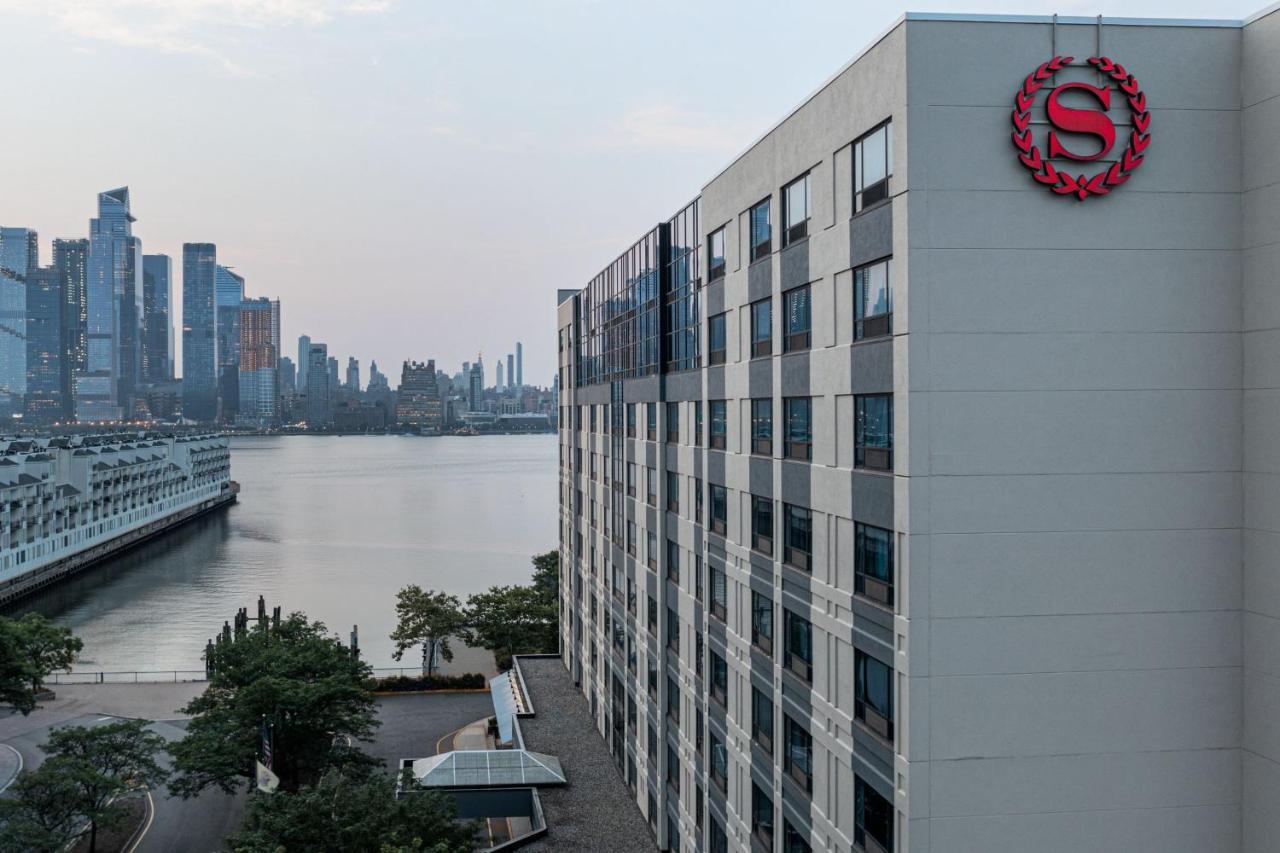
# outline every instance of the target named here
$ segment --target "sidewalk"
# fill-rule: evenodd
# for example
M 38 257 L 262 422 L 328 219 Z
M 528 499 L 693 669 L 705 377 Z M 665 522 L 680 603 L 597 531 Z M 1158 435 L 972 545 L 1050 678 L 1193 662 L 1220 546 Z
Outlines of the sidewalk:
M 186 718 L 177 710 L 205 690 L 206 683 L 161 683 L 157 684 L 109 684 L 61 685 L 54 687 L 56 698 L 45 702 L 25 717 L 18 713 L 0 714 L 0 742 L 43 728 L 89 714 L 94 714 L 153 720 L 173 720 Z

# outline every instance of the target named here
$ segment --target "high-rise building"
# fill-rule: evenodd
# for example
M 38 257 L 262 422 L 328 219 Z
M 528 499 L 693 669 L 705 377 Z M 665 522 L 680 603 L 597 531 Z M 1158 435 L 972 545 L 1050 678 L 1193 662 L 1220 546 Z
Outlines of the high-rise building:
M 287 395 L 296 393 L 297 387 L 296 366 L 292 358 L 283 355 L 279 360 L 279 387 L 281 395 Z
M 367 388 L 367 392 L 371 393 L 384 391 L 389 389 L 389 384 L 387 376 L 379 371 L 376 360 L 371 362 L 370 371 L 370 376 Z
M 90 221 L 90 248 L 86 295 L 86 355 L 84 368 L 75 378 L 75 418 L 83 423 L 119 420 L 128 414 L 140 360 L 140 341 L 138 325 L 142 315 L 142 256 L 140 240 L 132 235 L 132 216 L 128 187 L 121 187 L 98 194 L 98 216 Z
M 405 361 L 402 367 L 402 374 L 397 394 L 395 421 L 399 425 L 422 431 L 438 431 L 442 426 L 442 407 L 436 377 L 434 359 L 425 363 Z
M 174 365 L 174 338 L 171 314 L 172 296 L 172 260 L 167 254 L 143 255 L 143 303 L 142 358 L 141 375 L 144 382 L 165 382 L 173 379 Z
M 331 397 L 336 395 L 341 388 L 339 376 L 339 367 L 338 358 L 331 356 L 327 359 L 326 370 Z
M 504 378 L 503 365 L 501 361 L 499 361 L 496 367 L 496 387 L 498 391 L 502 391 Z
M 309 356 L 311 344 L 311 338 L 307 335 L 303 335 L 298 338 L 297 390 L 301 393 L 305 392 L 307 385 L 307 381 L 309 362 Z
M 63 348 L 62 367 L 62 386 L 65 390 L 66 404 L 65 418 L 74 418 L 75 379 L 87 369 L 87 300 L 90 242 L 86 239 L 54 239 L 53 244 L 53 265 L 59 271 L 60 287 L 64 301 L 62 313 L 63 330 L 60 336 Z
M 23 412 L 23 401 L 26 388 L 26 302 L 27 277 L 39 268 L 37 231 L 18 227 L 0 227 L 0 413 L 10 415 Z
M 345 385 L 347 390 L 353 393 L 357 393 L 360 391 L 359 368 L 359 361 L 354 356 L 350 356 L 346 368 L 346 381 Z
M 218 390 L 217 313 L 215 299 L 215 285 L 217 278 L 216 245 L 211 243 L 184 243 L 183 249 L 183 416 L 189 420 L 210 422 L 216 419 Z
M 515 383 L 517 387 L 523 387 L 523 368 L 522 364 L 523 358 L 523 348 L 521 342 L 516 342 L 516 372 Z
M 238 370 L 238 399 L 237 422 L 262 426 L 277 423 L 279 416 L 280 301 L 263 297 L 242 302 L 238 326 L 240 332 Z
M 226 422 L 234 421 L 238 412 L 240 341 L 240 320 L 245 288 L 245 279 L 231 268 L 218 265 L 215 279 L 215 302 L 217 317 L 218 388 L 219 408 L 219 419 Z
M 27 372 L 24 410 L 26 421 L 44 424 L 66 419 L 70 412 L 69 390 L 64 369 L 63 320 L 64 302 L 61 273 L 56 266 L 33 269 L 26 275 L 25 321 L 27 353 L 25 359 Z
M 910 13 L 701 187 L 692 206 L 653 229 L 597 277 L 559 303 L 561 651 L 597 732 L 608 742 L 662 849 L 905 853 L 1111 851 L 1271 853 L 1280 847 L 1280 334 L 1280 155 L 1271 118 L 1280 114 L 1280 11 L 1239 22 Z
M 481 410 L 484 397 L 484 373 L 482 361 L 478 358 L 476 362 L 470 365 L 468 392 L 468 411 L 476 412 Z
M 508 353 L 506 361 L 506 377 L 507 383 L 506 387 L 511 388 L 515 386 L 515 377 L 514 354 Z M 497 384 L 502 388 L 502 381 L 500 377 Z
M 328 356 L 327 345 L 313 342 L 309 346 L 305 409 L 308 426 L 313 429 L 321 429 L 329 425 L 332 418 L 330 374 L 328 367 L 331 360 Z

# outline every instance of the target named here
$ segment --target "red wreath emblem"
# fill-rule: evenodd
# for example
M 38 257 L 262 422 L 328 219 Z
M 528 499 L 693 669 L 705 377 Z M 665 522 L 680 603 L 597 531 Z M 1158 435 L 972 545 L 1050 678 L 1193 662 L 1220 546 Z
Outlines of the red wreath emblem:
M 1133 127 L 1121 157 L 1107 169 L 1092 176 L 1080 175 L 1074 176 L 1057 169 L 1044 157 L 1033 142 L 1030 127 L 1030 111 L 1035 95 L 1054 74 L 1072 62 L 1072 57 L 1055 56 L 1026 77 L 1022 86 L 1015 96 L 1012 118 L 1014 129 L 1012 140 L 1019 152 L 1018 159 L 1030 171 L 1035 180 L 1050 187 L 1058 195 L 1075 195 L 1079 201 L 1093 195 L 1105 195 L 1113 188 L 1124 184 L 1144 160 L 1144 153 L 1150 143 L 1150 114 L 1147 108 L 1145 95 L 1134 76 L 1121 65 L 1106 57 L 1090 57 L 1087 61 L 1119 84 L 1120 89 L 1126 97 L 1131 112 Z

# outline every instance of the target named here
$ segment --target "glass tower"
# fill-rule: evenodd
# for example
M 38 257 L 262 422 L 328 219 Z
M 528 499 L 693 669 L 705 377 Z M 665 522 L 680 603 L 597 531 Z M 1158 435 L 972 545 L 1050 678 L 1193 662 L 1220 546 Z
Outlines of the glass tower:
M 26 228 L 14 227 L 0 227 L 0 392 L 9 413 L 20 412 L 26 387 L 26 278 L 38 269 L 38 245 L 36 232 Z
M 245 279 L 230 268 L 218 265 L 215 280 L 215 301 L 217 317 L 217 347 L 219 419 L 226 422 L 233 422 L 238 411 L 239 388 L 240 330 L 241 305 L 244 300 Z
M 90 244 L 86 296 L 86 355 L 84 367 L 75 377 L 75 415 L 78 420 L 87 422 L 120 420 L 124 416 L 138 366 L 136 325 L 141 315 L 142 282 L 141 243 L 131 232 L 135 218 L 131 213 L 128 187 L 123 187 L 98 194 L 98 217 L 90 220 Z
M 183 249 L 183 414 L 186 419 L 213 422 L 217 413 L 217 342 L 216 333 L 217 317 L 215 307 L 216 245 L 211 243 L 185 243 Z
M 163 382 L 172 379 L 174 349 L 171 318 L 172 290 L 172 262 L 169 256 L 161 254 L 143 256 L 143 335 L 141 377 L 146 382 Z

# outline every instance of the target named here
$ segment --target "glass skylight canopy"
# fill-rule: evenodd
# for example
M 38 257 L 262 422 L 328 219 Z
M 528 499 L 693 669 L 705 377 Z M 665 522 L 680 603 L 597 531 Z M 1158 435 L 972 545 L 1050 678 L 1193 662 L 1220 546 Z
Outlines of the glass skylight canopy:
M 431 788 L 558 785 L 566 784 L 566 779 L 559 761 L 555 757 L 523 750 L 458 750 L 415 760 L 412 766 L 413 775 L 421 786 Z

